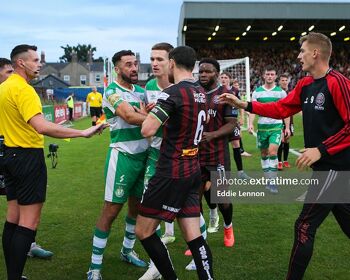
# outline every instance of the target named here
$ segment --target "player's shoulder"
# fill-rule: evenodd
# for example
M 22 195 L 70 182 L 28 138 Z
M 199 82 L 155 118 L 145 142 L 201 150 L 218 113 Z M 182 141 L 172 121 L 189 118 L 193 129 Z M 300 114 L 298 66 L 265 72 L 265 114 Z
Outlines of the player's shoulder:
M 280 86 L 276 85 L 273 89 L 273 91 L 284 91 Z
M 308 85 L 314 82 L 314 78 L 310 75 L 308 76 L 306 76 L 299 80 L 297 83 L 296 87 L 303 87 Z
M 150 80 L 146 83 L 145 88 L 147 90 L 153 89 L 157 86 L 157 82 L 156 78 L 154 78 Z
M 111 95 L 116 93 L 117 91 L 117 84 L 115 82 L 111 82 L 113 83 L 109 84 L 104 93 L 105 96 L 107 97 Z
M 349 83 L 350 81 L 349 79 L 339 72 L 333 69 L 330 69 L 327 74 L 326 77 L 327 80 L 332 81 L 339 83 L 340 82 L 345 83 Z
M 178 93 L 180 88 L 179 84 L 173 84 L 169 86 L 162 91 L 163 92 L 170 94 L 171 93 Z
M 2 83 L 2 87 L 7 88 L 14 88 L 19 91 L 24 91 L 35 92 L 35 89 L 29 84 L 19 75 L 15 73 L 11 75 Z
M 227 86 L 220 85 L 216 91 L 218 94 L 227 93 L 225 92 L 230 93 L 237 95 L 238 94 L 238 90 L 232 87 L 230 88 L 225 87 Z
M 262 86 L 257 86 L 259 87 L 255 88 L 254 93 L 264 92 L 267 90 Z
M 135 91 L 140 93 L 144 93 L 145 91 L 146 90 L 142 87 L 136 84 L 134 84 Z

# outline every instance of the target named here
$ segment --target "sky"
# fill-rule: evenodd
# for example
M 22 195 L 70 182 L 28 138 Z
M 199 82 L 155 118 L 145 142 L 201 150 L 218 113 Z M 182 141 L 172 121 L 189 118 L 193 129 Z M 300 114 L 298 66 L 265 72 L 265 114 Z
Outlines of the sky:
M 30 1 L 12 0 L 2 1 L 0 12 L 0 57 L 9 57 L 12 48 L 19 44 L 29 44 L 38 46 L 39 53 L 44 50 L 46 57 L 46 62 L 57 62 L 64 53 L 61 46 L 83 44 L 90 44 L 97 49 L 93 57 L 112 57 L 115 52 L 124 49 L 130 49 L 136 52 L 140 53 L 141 61 L 145 63 L 149 61 L 149 55 L 152 45 L 159 42 L 168 42 L 176 46 L 180 11 L 183 0 L 76 0 L 45 1 L 41 0 Z M 268 2 L 280 2 L 285 0 L 271 0 Z M 230 2 L 230 0 L 223 0 L 223 2 Z M 323 2 L 310 0 L 309 2 Z M 300 0 L 294 2 L 306 2 Z M 248 0 L 244 1 L 253 2 Z

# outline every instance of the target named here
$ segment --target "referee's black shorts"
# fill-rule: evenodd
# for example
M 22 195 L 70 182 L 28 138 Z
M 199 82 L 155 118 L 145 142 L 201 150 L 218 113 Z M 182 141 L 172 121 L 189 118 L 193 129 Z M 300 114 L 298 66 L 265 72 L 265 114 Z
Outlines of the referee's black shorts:
M 181 218 L 199 217 L 200 213 L 199 196 L 199 190 L 201 182 L 200 172 L 197 173 L 185 178 L 169 178 L 160 176 L 156 174 L 151 178 L 142 198 L 139 208 L 139 214 L 143 216 L 161 220 L 168 222 L 172 222 L 176 217 Z
M 93 116 L 100 117 L 102 114 L 102 108 L 100 107 L 90 107 L 90 116 L 93 117 Z
M 7 199 L 8 201 L 17 200 L 19 205 L 29 205 L 44 202 L 46 197 L 47 179 L 47 171 L 45 161 L 44 153 L 43 149 L 37 148 L 7 148 L 5 150 L 5 155 L 3 159 L 4 167 L 4 173 Z

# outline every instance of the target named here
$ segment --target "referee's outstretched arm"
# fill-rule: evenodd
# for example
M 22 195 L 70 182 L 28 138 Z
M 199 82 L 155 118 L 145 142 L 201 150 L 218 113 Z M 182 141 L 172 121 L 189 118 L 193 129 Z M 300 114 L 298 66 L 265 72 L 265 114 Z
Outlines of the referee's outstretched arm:
M 29 119 L 29 123 L 38 133 L 56 138 L 70 138 L 83 137 L 88 138 L 92 136 L 97 133 L 101 133 L 105 127 L 109 126 L 105 124 L 100 124 L 96 125 L 84 130 L 79 130 L 75 129 L 67 128 L 63 126 L 47 121 L 42 114 L 38 114 Z

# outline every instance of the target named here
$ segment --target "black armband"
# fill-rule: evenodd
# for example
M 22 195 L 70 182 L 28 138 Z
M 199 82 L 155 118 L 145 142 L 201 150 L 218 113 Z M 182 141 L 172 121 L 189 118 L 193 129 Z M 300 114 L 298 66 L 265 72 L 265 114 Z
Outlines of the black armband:
M 247 102 L 248 104 L 246 109 L 244 110 L 251 113 L 252 113 L 253 109 L 252 102 Z
M 159 120 L 162 125 L 169 117 L 167 113 L 159 106 L 155 106 L 151 111 L 150 114 L 151 114 Z

